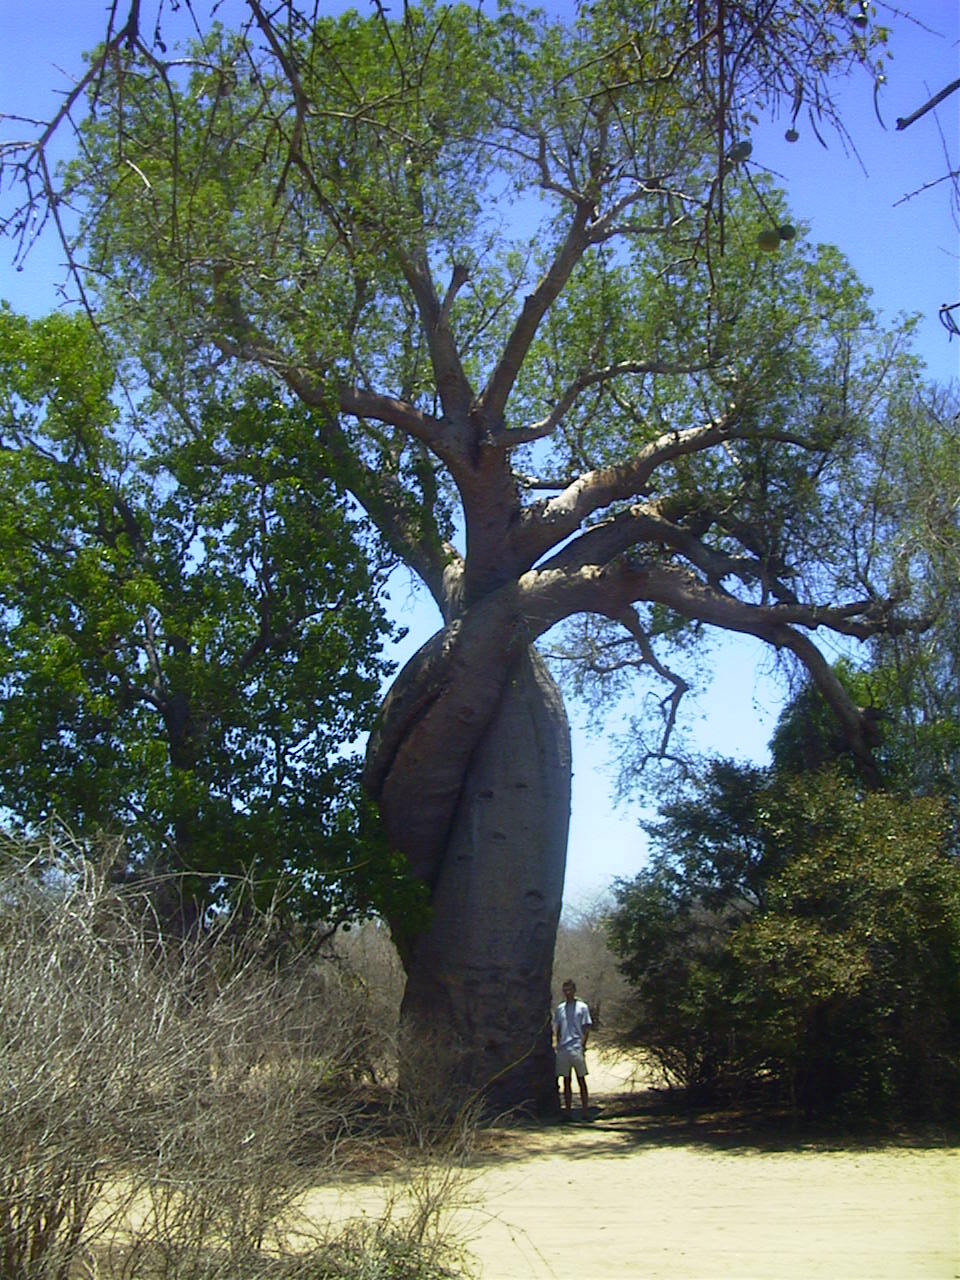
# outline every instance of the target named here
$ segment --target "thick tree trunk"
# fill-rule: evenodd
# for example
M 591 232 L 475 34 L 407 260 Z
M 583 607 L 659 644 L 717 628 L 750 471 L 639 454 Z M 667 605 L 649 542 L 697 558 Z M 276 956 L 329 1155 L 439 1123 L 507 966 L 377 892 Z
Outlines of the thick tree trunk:
M 543 1114 L 556 1109 L 557 1097 L 550 1029 L 550 976 L 563 885 L 570 804 L 570 733 L 560 693 L 534 649 L 522 648 L 509 667 L 498 704 L 472 751 L 432 884 L 433 924 L 410 948 L 401 1030 L 410 1070 L 448 1070 L 460 1086 L 483 1091 L 489 1110 L 525 1107 Z M 449 747 L 439 741 L 435 748 L 442 753 Z

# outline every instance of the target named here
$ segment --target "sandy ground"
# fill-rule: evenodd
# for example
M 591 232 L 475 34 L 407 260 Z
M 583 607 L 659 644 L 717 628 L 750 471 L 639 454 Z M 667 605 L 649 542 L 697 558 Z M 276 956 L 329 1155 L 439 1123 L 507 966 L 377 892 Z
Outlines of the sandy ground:
M 735 1126 L 682 1120 L 630 1104 L 631 1064 L 593 1054 L 590 1062 L 592 1094 L 601 1111 L 592 1123 L 508 1132 L 487 1143 L 469 1170 L 453 1225 L 484 1280 L 850 1280 L 956 1280 L 960 1275 L 960 1149 L 934 1140 L 834 1147 L 780 1132 L 767 1138 L 737 1132 Z M 320 1189 L 310 1199 L 310 1212 L 333 1217 L 380 1213 L 386 1191 L 376 1180 L 351 1180 L 348 1185 Z

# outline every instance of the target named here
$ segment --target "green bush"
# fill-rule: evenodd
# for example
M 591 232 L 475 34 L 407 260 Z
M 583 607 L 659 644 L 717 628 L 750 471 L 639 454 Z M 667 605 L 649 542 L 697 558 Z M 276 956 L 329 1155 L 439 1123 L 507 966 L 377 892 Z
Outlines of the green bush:
M 627 1037 L 648 1050 L 669 1080 L 696 1092 L 712 1092 L 722 1076 L 729 1080 L 733 1065 L 733 1031 L 727 1010 L 725 971 L 730 967 L 726 946 L 728 931 L 723 917 L 687 900 L 682 888 L 666 868 L 658 865 L 616 888 L 617 906 L 608 921 L 612 947 L 623 957 L 621 968 L 633 988 L 635 999 Z
M 736 771 L 704 779 L 685 826 L 682 805 L 673 806 L 669 830 L 661 826 L 661 849 L 651 868 L 619 886 L 607 928 L 636 997 L 635 1039 L 647 1046 L 673 1081 L 701 1092 L 719 1093 L 762 1082 L 778 1086 L 783 1097 L 808 1112 L 956 1113 L 960 1098 L 960 866 L 947 854 L 948 823 L 943 802 L 862 792 L 835 773 L 782 777 L 752 788 L 747 825 L 731 823 L 722 839 L 721 797 L 735 788 Z
M 857 1110 L 940 1111 L 956 1108 L 960 1086 L 960 867 L 943 853 L 948 830 L 943 803 L 934 799 L 905 800 L 877 792 L 861 796 L 834 775 L 787 783 L 771 821 L 795 853 L 770 883 L 766 910 L 738 928 L 729 943 L 735 966 L 736 1021 L 741 1037 L 764 1066 L 790 1085 L 791 1094 L 809 1111 L 841 1104 Z

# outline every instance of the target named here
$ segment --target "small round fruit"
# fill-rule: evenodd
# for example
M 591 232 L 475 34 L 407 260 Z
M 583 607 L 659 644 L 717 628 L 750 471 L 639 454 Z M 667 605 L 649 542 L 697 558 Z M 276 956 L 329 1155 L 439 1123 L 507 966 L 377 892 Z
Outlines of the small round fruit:
M 789 143 L 796 143 L 799 139 L 799 134 L 797 130 L 791 127 L 785 131 L 785 140 Z
M 792 241 L 796 236 L 796 229 L 792 224 L 786 223 L 779 226 L 777 233 L 781 241 Z
M 781 241 L 779 230 L 775 228 L 768 228 L 761 231 L 757 236 L 756 242 L 759 248 L 765 252 L 774 252 L 779 249 Z
M 741 140 L 734 144 L 727 153 L 727 159 L 732 162 L 739 163 L 748 159 L 752 152 L 752 143 L 748 140 Z
M 866 14 L 861 13 L 854 16 L 852 20 L 854 26 L 861 29 L 865 29 L 868 25 L 868 18 Z

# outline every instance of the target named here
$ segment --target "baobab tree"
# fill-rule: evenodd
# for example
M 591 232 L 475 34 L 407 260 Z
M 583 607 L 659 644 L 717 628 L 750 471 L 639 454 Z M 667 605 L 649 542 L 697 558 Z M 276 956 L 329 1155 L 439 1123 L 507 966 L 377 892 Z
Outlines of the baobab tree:
M 457 1072 L 500 1104 L 556 1105 L 548 1026 L 550 963 L 561 899 L 570 797 L 570 742 L 563 701 L 535 642 L 556 627 L 589 670 L 635 669 L 665 684 L 656 751 L 665 751 L 687 684 L 681 657 L 705 627 L 750 634 L 803 664 L 836 711 L 853 750 L 869 765 L 871 719 L 849 699 L 813 638 L 818 630 L 853 642 L 903 624 L 904 600 L 887 589 L 894 566 L 882 510 L 868 509 L 866 479 L 884 464 L 872 446 L 874 428 L 915 376 L 898 336 L 879 332 L 862 289 L 837 251 L 808 245 L 751 159 L 750 127 L 762 110 L 834 124 L 829 78 L 861 63 L 872 74 L 881 37 L 862 7 L 834 4 L 600 0 L 559 21 L 508 4 L 491 17 L 480 7 L 427 5 L 326 18 L 307 7 L 249 2 L 236 32 L 215 27 L 175 56 L 140 31 L 137 7 L 113 28 L 58 118 L 8 156 L 32 202 L 61 220 L 75 277 L 95 323 L 128 354 L 129 373 L 176 433 L 196 431 L 203 409 L 252 364 L 310 411 L 327 469 L 392 554 L 427 586 L 441 626 L 394 680 L 368 744 L 365 777 L 390 840 L 431 892 L 432 923 L 409 948 L 403 1016 L 413 1037 L 426 1025 L 456 1049 Z M 56 183 L 45 163 L 44 142 L 83 99 L 88 102 L 73 161 Z

